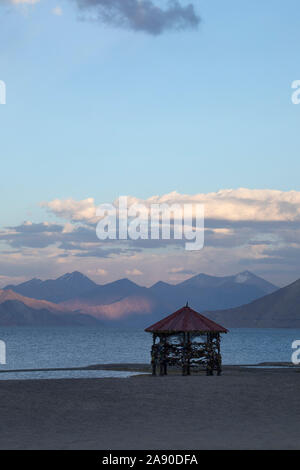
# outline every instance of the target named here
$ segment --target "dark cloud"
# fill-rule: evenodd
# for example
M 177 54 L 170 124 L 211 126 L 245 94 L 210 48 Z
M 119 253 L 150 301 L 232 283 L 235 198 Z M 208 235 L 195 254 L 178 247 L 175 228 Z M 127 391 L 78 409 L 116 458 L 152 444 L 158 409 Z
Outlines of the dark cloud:
M 59 249 L 67 251 L 80 251 L 86 256 L 87 251 L 93 257 L 100 246 L 106 249 L 110 246 L 116 247 L 116 240 L 107 240 L 101 241 L 96 237 L 96 225 L 72 225 L 68 232 L 63 225 L 42 223 L 38 224 L 28 223 L 14 227 L 10 227 L 0 232 L 0 241 L 6 242 L 11 248 L 16 249 L 24 247 L 37 248 L 45 248 L 55 244 Z M 227 220 L 224 224 L 210 220 L 206 221 L 205 242 L 205 247 L 231 248 L 248 245 L 279 245 L 289 243 L 297 243 L 300 235 L 299 223 L 254 222 L 230 223 Z M 185 237 L 181 240 L 174 240 L 171 229 L 171 239 L 167 240 L 159 239 L 159 240 L 145 239 L 118 241 L 123 250 L 134 251 L 168 249 L 183 249 L 186 242 Z
M 18 254 L 25 257 L 32 252 L 28 249 L 40 250 L 53 246 L 57 248 L 57 258 L 91 259 L 129 257 L 138 253 L 142 254 L 152 250 L 166 254 L 184 252 L 185 239 L 181 240 L 150 240 L 110 240 L 100 241 L 96 235 L 96 225 L 70 224 L 66 226 L 57 224 L 44 223 L 38 224 L 26 223 L 15 227 L 10 227 L 0 231 L 0 239 L 4 244 L 1 254 L 14 260 L 13 254 Z M 230 257 L 234 263 L 238 258 L 240 264 L 252 270 L 262 267 L 267 270 L 268 266 L 281 272 L 283 268 L 296 273 L 300 262 L 300 222 L 253 221 L 232 222 L 209 219 L 206 221 L 205 242 L 203 256 L 213 256 L 222 257 L 222 252 L 227 260 Z M 37 263 L 43 260 L 42 250 L 35 255 Z M 185 265 L 179 274 L 194 274 L 194 272 L 184 271 Z M 11 248 L 11 252 L 6 250 L 5 245 Z
M 13 230 L 19 233 L 42 233 L 46 232 L 50 233 L 57 232 L 62 232 L 63 228 L 62 226 L 57 224 L 39 223 L 24 223 L 16 227 L 8 227 L 8 229 Z
M 3 241 L 13 248 L 29 247 L 30 248 L 45 248 L 51 245 L 67 243 L 68 242 L 88 243 L 99 242 L 93 229 L 80 226 L 76 227 L 70 232 L 63 232 L 64 228 L 62 225 L 50 224 L 42 224 L 44 223 L 37 224 L 33 223 L 31 224 L 24 224 L 1 231 L 0 232 L 0 241 Z
M 281 266 L 289 266 L 289 268 L 294 266 L 297 268 L 298 276 L 299 277 L 300 252 L 300 245 L 296 246 L 291 247 L 287 246 L 281 248 L 269 249 L 265 250 L 263 254 L 267 257 L 256 260 L 257 263 L 266 264 L 276 265 Z
M 195 275 L 198 273 L 194 270 L 181 268 L 174 268 L 169 270 L 168 271 L 169 274 L 188 275 Z
M 254 230 L 268 230 L 275 231 L 282 229 L 295 230 L 300 229 L 300 221 L 286 220 L 279 221 L 275 220 L 239 220 L 217 219 L 205 217 L 205 227 L 214 229 L 217 228 L 232 228 L 236 229 L 243 228 L 250 228 Z M 195 223 L 194 218 L 192 223 Z
M 64 226 L 53 224 L 34 224 L 23 224 L 0 231 L 0 241 L 4 242 L 13 249 L 18 249 L 15 253 L 22 253 L 22 248 L 42 249 L 51 246 L 56 245 L 58 249 L 66 252 L 59 255 L 61 257 L 70 252 L 76 257 L 92 257 L 107 258 L 116 255 L 130 255 L 143 250 L 137 246 L 129 246 L 128 241 L 119 241 L 117 248 L 114 240 L 100 241 L 96 235 L 95 227 L 79 226 L 74 226 L 72 231 L 63 232 Z M 11 255 L 13 251 L 2 250 L 1 253 Z
M 169 30 L 181 30 L 196 29 L 200 22 L 200 18 L 195 11 L 193 4 L 183 5 L 177 0 L 169 0 L 167 3 L 161 0 L 156 3 L 152 0 L 75 0 L 84 15 L 83 20 L 97 21 L 111 25 L 128 29 L 135 31 L 139 31 L 154 35 L 158 35 Z
M 115 255 L 119 255 L 126 256 L 134 255 L 138 250 L 133 250 L 131 251 L 127 249 L 123 249 L 120 247 L 116 248 L 100 248 L 92 250 L 87 250 L 76 253 L 75 256 L 81 258 L 91 258 L 89 257 L 98 258 L 110 258 Z

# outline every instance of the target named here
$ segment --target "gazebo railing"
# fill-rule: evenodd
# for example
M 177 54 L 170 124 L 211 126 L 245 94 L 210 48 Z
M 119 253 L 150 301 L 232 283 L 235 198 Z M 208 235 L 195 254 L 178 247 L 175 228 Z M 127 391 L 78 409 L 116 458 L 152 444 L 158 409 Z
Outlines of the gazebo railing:
M 191 375 L 191 369 L 196 370 L 196 368 L 206 370 L 207 375 L 213 375 L 215 370 L 219 376 L 222 370 L 222 362 L 220 350 L 220 333 L 198 333 L 194 334 L 186 333 L 167 333 L 153 334 L 153 343 L 151 353 L 152 374 L 156 375 L 158 366 L 160 375 L 166 375 L 168 366 L 181 367 L 183 375 Z M 203 338 L 203 341 L 195 341 L 194 338 Z M 158 343 L 155 341 L 159 339 Z

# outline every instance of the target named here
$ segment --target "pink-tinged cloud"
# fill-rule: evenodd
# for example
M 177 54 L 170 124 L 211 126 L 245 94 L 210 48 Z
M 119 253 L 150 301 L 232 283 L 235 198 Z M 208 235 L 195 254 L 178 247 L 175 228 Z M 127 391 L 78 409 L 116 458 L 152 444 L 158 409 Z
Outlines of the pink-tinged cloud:
M 274 190 L 262 189 L 253 189 L 240 188 L 238 189 L 226 189 L 211 193 L 200 193 L 193 195 L 181 194 L 175 191 L 161 196 L 153 196 L 147 199 L 142 199 L 129 196 L 128 201 L 129 204 L 139 203 L 144 205 L 168 203 L 169 204 L 204 204 L 205 208 L 205 217 L 208 219 L 227 220 L 236 222 L 241 221 L 288 221 L 300 221 L 300 191 L 291 191 L 287 192 Z M 71 199 L 64 200 L 56 199 L 52 201 L 42 203 L 42 206 L 46 208 L 55 215 L 70 221 L 83 221 L 89 223 L 93 223 L 97 220 L 96 213 L 97 205 L 92 197 L 84 200 L 78 201 Z M 101 203 L 108 203 L 111 201 L 101 201 Z
M 248 269 L 260 274 L 278 285 L 290 282 L 300 276 L 300 191 L 252 190 L 241 188 L 208 193 L 198 193 L 194 195 L 180 194 L 176 192 L 144 199 L 129 197 L 128 204 L 141 203 L 148 207 L 153 203 L 185 204 L 190 203 L 200 203 L 205 205 L 205 244 L 202 250 L 191 255 L 187 254 L 182 244 L 166 240 L 130 240 L 121 242 L 112 240 L 100 242 L 95 233 L 97 204 L 93 198 L 76 201 L 72 199 L 63 200 L 59 199 L 43 203 L 43 207 L 58 219 L 55 223 L 37 223 L 27 222 L 14 227 L 7 227 L 0 230 L 1 268 L 0 286 L 9 283 L 15 278 L 19 281 L 38 276 L 45 278 L 77 270 L 88 273 L 100 283 L 127 277 L 147 286 L 160 280 L 173 283 L 187 278 L 189 274 L 203 272 L 215 275 L 223 275 Z M 111 201 L 97 201 L 98 204 Z

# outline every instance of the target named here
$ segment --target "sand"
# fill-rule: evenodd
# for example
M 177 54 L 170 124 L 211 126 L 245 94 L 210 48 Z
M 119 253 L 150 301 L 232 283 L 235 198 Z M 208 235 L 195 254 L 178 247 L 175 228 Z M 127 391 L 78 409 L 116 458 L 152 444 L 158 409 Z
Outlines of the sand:
M 191 376 L 172 375 L 165 377 L 138 376 L 125 379 L 79 379 L 0 381 L 0 420 L 1 424 L 0 449 L 165 449 L 183 450 L 196 449 L 300 449 L 300 409 L 299 404 L 300 372 L 294 369 L 287 370 L 273 369 L 248 369 L 227 367 L 221 377 Z

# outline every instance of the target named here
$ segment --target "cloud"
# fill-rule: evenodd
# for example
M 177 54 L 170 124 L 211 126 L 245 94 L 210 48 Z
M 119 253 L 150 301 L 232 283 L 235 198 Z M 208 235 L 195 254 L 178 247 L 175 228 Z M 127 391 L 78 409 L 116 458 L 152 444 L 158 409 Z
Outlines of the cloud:
M 115 279 L 124 276 L 138 276 L 141 283 L 149 284 L 158 280 L 174 281 L 199 272 L 205 272 L 209 274 L 223 275 L 248 269 L 265 276 L 276 284 L 280 284 L 300 278 L 300 191 L 253 190 L 241 188 L 210 193 L 200 193 L 191 195 L 174 192 L 160 196 L 153 196 L 147 199 L 129 198 L 129 203 L 143 203 L 147 208 L 152 203 L 164 203 L 175 204 L 200 203 L 205 205 L 205 244 L 203 250 L 189 254 L 184 249 L 184 240 L 106 240 L 101 242 L 96 236 L 95 227 L 98 220 L 96 213 L 97 204 L 93 198 L 76 201 L 72 199 L 63 200 L 57 199 L 42 204 L 47 211 L 59 219 L 54 223 L 45 222 L 41 223 L 25 222 L 17 226 L 0 230 L 0 241 L 4 247 L 1 253 L 1 275 L 12 276 L 14 271 L 17 277 L 31 269 L 35 276 L 39 268 L 44 272 L 48 270 L 63 272 L 65 268 L 86 272 L 87 266 L 101 279 Z M 108 275 L 97 271 L 101 259 L 101 270 L 107 271 Z
M 92 270 L 92 274 L 97 274 L 102 276 L 106 276 L 108 273 L 105 269 L 99 268 L 98 268 L 93 272 Z
M 167 271 L 171 274 L 177 274 L 192 275 L 196 274 L 195 271 L 188 269 L 183 268 L 185 267 L 174 267 Z
M 0 242 L 3 242 L 18 253 L 25 253 L 30 249 L 46 249 L 54 246 L 58 249 L 57 256 L 66 257 L 64 256 L 81 257 L 106 258 L 118 255 L 131 256 L 135 253 L 142 250 L 136 246 L 129 246 L 126 241 L 123 243 L 116 243 L 110 240 L 102 242 L 96 237 L 95 226 L 72 225 L 72 230 L 68 224 L 63 225 L 46 223 L 35 223 L 27 222 L 15 227 L 9 227 L 0 231 Z
M 143 274 L 140 270 L 136 269 L 131 269 L 133 270 L 127 269 L 126 271 L 126 275 L 133 276 L 141 276 Z
M 260 189 L 254 190 L 243 188 L 238 189 L 226 189 L 211 193 L 200 193 L 193 195 L 180 194 L 176 192 L 169 193 L 163 196 L 154 196 L 146 201 L 149 203 L 167 203 L 172 204 L 176 203 L 183 204 L 187 203 L 194 204 L 204 204 L 205 208 L 205 215 L 206 219 L 214 219 L 234 222 L 249 221 L 255 222 L 259 221 L 264 222 L 276 221 L 281 222 L 300 221 L 300 191 L 291 191 L 287 192 L 274 190 Z
M 60 232 L 63 230 L 62 229 L 61 225 L 57 224 L 52 224 L 47 222 L 41 223 L 32 223 L 31 221 L 27 221 L 22 224 L 16 227 L 9 227 L 9 229 L 14 231 L 18 233 L 47 233 Z
M 59 6 L 57 6 L 52 9 L 52 13 L 57 16 L 62 16 L 63 12 L 61 7 Z
M 80 201 L 76 201 L 72 199 L 62 200 L 56 199 L 50 202 L 42 202 L 40 207 L 44 207 L 50 212 L 61 218 L 71 221 L 76 221 L 74 222 L 82 221 L 91 223 L 96 222 L 96 208 L 95 203 L 93 198 L 89 198 Z
M 194 5 L 190 3 L 187 5 L 183 5 L 177 0 L 169 0 L 166 7 L 161 6 L 164 2 L 161 0 L 156 2 L 152 0 L 75 0 L 79 8 L 85 15 L 84 19 L 103 23 L 136 31 L 141 31 L 153 35 L 158 35 L 169 30 L 181 30 L 196 29 L 200 22 L 200 18 L 195 11 Z
M 167 31 L 175 30 L 180 31 L 197 29 L 201 21 L 200 17 L 196 12 L 193 3 L 189 3 L 184 5 L 178 0 L 77 0 L 71 0 L 76 3 L 81 13 L 80 19 L 84 21 L 96 22 L 137 32 L 143 32 L 155 36 L 159 35 Z M 10 4 L 21 5 L 21 4 L 34 5 L 41 0 L 7 0 Z M 51 10 L 53 15 L 62 16 L 63 12 L 61 6 L 56 6 Z
M 262 223 L 275 222 L 279 223 L 288 222 L 300 222 L 300 191 L 292 191 L 286 192 L 282 191 L 262 189 L 254 190 L 243 188 L 237 189 L 227 189 L 211 193 L 200 193 L 193 195 L 181 194 L 175 191 L 161 196 L 153 196 L 147 199 L 141 199 L 130 196 L 128 198 L 128 204 L 143 204 L 148 207 L 152 204 L 160 204 L 164 203 L 173 204 L 204 204 L 205 208 L 205 216 L 206 220 L 216 221 L 221 221 L 220 229 L 227 230 L 222 224 L 227 221 L 236 224 L 261 222 Z M 96 211 L 97 207 L 93 198 L 89 198 L 81 201 L 76 201 L 72 199 L 62 200 L 57 199 L 50 202 L 44 202 L 41 205 L 57 216 L 72 221 L 83 221 L 89 223 L 97 223 Z
M 139 199 L 132 196 L 128 198 L 128 205 L 136 203 L 143 204 L 149 209 L 151 204 L 204 204 L 205 210 L 205 249 L 226 250 L 234 251 L 241 247 L 249 253 L 238 254 L 244 259 L 248 257 L 252 259 L 267 259 L 276 258 L 276 250 L 280 250 L 284 247 L 293 243 L 297 248 L 300 238 L 300 192 L 294 191 L 289 192 L 270 190 L 251 190 L 244 188 L 234 190 L 230 189 L 211 193 L 200 193 L 193 195 L 181 194 L 174 192 L 160 196 L 153 196 L 147 199 Z M 57 199 L 48 203 L 42 203 L 47 210 L 57 216 L 67 220 L 61 234 L 45 234 L 43 242 L 36 236 L 19 236 L 4 235 L 6 239 L 10 236 L 10 244 L 12 248 L 19 247 L 21 242 L 35 244 L 41 243 L 45 246 L 58 240 L 62 249 L 73 252 L 76 257 L 102 257 L 128 253 L 131 257 L 134 253 L 159 250 L 169 254 L 173 252 L 182 250 L 185 240 L 144 240 L 140 239 L 118 242 L 106 241 L 101 244 L 95 237 L 95 225 L 98 220 L 96 216 L 96 203 L 92 197 L 81 201 Z M 37 225 L 33 228 L 22 226 L 22 232 L 29 232 L 47 229 Z M 83 223 L 81 227 L 74 227 L 78 222 Z M 21 231 L 20 226 L 15 232 Z M 282 258 L 278 257 L 279 261 L 283 262 Z

